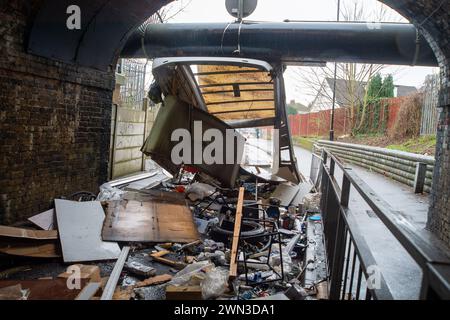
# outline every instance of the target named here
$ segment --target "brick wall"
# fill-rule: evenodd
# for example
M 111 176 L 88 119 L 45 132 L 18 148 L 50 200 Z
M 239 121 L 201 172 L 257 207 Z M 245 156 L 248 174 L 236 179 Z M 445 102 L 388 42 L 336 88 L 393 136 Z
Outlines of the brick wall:
M 439 105 L 442 109 L 438 126 L 436 152 L 435 156 L 436 160 L 436 165 L 434 170 L 432 192 L 430 196 L 430 210 L 429 210 L 427 227 L 450 246 L 450 204 L 449 200 L 450 190 L 450 21 L 449 17 L 450 7 L 450 1 L 432 0 L 384 0 L 384 2 L 397 10 L 417 25 L 420 25 L 422 32 L 429 42 L 435 53 L 441 68 L 441 90 L 440 94 Z
M 428 215 L 428 220 L 427 227 L 436 234 L 450 246 L 450 106 L 444 106 L 442 110 L 438 124 L 437 137 L 436 164 L 433 176 L 433 184 L 431 196 L 430 209 Z
M 96 192 L 99 185 L 107 179 L 112 92 L 114 79 L 112 74 L 67 65 L 26 54 L 25 43 L 30 24 L 42 1 L 18 0 L 0 1 L 0 95 L 0 223 L 8 224 L 50 208 L 55 197 L 66 196 L 76 191 L 83 190 Z
M 44 0 L 0 0 L 0 98 L 0 223 L 10 222 L 48 208 L 54 196 L 65 195 L 80 189 L 95 191 L 98 185 L 106 179 L 108 158 L 113 75 L 66 65 L 27 55 L 24 50 L 30 24 Z M 449 219 L 450 169 L 450 22 L 450 1 L 434 0 L 381 0 L 418 25 L 434 50 L 441 67 L 442 90 L 440 96 L 440 106 L 443 110 L 438 130 L 436 159 L 428 227 L 450 245 Z

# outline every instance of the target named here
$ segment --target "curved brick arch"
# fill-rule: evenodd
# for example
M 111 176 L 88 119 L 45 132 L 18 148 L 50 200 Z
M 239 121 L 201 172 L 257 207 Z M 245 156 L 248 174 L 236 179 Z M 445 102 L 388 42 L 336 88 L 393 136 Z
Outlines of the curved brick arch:
M 450 46 L 450 1 L 444 0 L 415 1 L 413 0 L 378 0 L 395 10 L 402 15 L 412 23 L 420 30 L 431 46 L 438 60 L 441 70 L 444 79 L 449 78 Z M 442 105 L 449 104 L 443 101 Z M 445 86 L 449 84 L 443 84 Z
M 441 110 L 437 133 L 436 154 L 435 152 L 436 163 L 434 171 L 432 191 L 430 197 L 430 205 L 428 217 L 427 227 L 445 242 L 450 247 L 450 200 L 449 196 L 450 192 L 450 1 L 446 0 L 400 0 L 379 0 L 394 9 L 417 26 L 427 39 L 435 53 L 439 63 L 441 72 L 441 90 L 439 100 L 439 106 Z
M 162 5 L 172 0 L 8 0 L 0 4 L 0 32 L 2 36 L 0 44 L 0 133 L 2 140 L 0 147 L 0 223 L 9 223 L 49 208 L 53 198 L 80 190 L 97 191 L 98 185 L 104 182 L 107 178 L 112 92 L 114 85 L 113 67 L 121 48 L 131 31 Z M 449 198 L 450 188 L 450 78 L 450 0 L 379 0 L 397 11 L 420 28 L 432 47 L 441 66 L 442 82 L 440 105 L 442 109 L 437 136 L 436 165 L 433 182 L 433 188 L 428 227 L 450 245 L 450 202 Z M 54 9 L 62 10 L 70 4 L 78 4 L 83 8 L 87 21 L 82 30 L 69 34 L 58 27 L 65 24 L 65 15 L 56 15 Z
M 101 70 L 106 70 L 115 64 L 120 51 L 130 32 L 140 25 L 162 7 L 173 0 L 135 0 L 131 1 L 111 0 L 57 0 L 46 0 L 40 7 L 32 24 L 27 48 L 29 53 L 64 62 L 68 62 Z M 81 25 L 79 30 L 75 29 L 69 30 L 66 26 L 68 15 L 65 10 L 72 5 L 76 5 L 80 8 L 81 18 Z
M 43 2 L 33 22 L 28 43 L 28 52 L 66 62 L 71 62 L 81 65 L 105 70 L 113 64 L 125 41 L 132 30 L 162 6 L 174 0 L 137 0 L 130 2 L 126 2 L 118 0 L 64 0 L 56 1 L 48 0 Z M 437 57 L 445 56 L 446 48 L 442 48 L 442 31 L 448 21 L 437 19 L 439 15 L 447 10 L 450 5 L 447 0 L 436 13 L 436 8 L 441 4 L 442 0 L 421 1 L 405 0 L 378 0 L 392 8 L 419 27 L 433 48 Z M 81 30 L 77 31 L 65 29 L 66 16 L 65 9 L 72 4 L 79 5 L 82 9 L 83 21 Z M 100 53 L 98 47 L 102 48 Z

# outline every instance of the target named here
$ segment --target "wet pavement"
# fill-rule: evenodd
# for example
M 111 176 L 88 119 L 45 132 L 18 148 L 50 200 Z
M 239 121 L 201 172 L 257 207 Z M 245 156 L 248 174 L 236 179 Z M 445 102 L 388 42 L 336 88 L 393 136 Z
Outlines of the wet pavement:
M 358 220 L 360 229 L 365 238 L 380 269 L 395 299 L 418 299 L 421 282 L 421 270 L 412 258 L 373 212 L 354 188 L 351 188 L 349 208 L 354 212 Z M 353 169 L 373 190 L 411 223 L 422 230 L 426 225 L 428 207 L 428 196 L 413 194 L 412 188 L 386 177 L 355 165 L 351 165 Z M 311 161 L 311 152 L 295 146 L 295 151 L 299 165 L 299 169 L 303 174 L 308 175 Z M 342 172 L 337 166 L 335 176 L 338 182 L 342 183 Z
M 377 216 L 373 212 L 354 188 L 351 188 L 349 208 L 355 213 L 361 231 L 364 236 L 381 271 L 395 299 L 418 299 L 421 281 L 421 271 L 419 267 L 406 251 L 388 230 Z M 354 171 L 382 198 L 395 210 L 417 228 L 421 229 L 425 228 L 428 208 L 428 195 L 418 195 L 413 193 L 411 188 L 389 178 L 357 166 L 351 165 Z M 299 169 L 305 177 L 309 177 L 311 161 L 311 152 L 299 147 L 294 147 Z M 249 142 L 260 147 L 271 146 L 270 142 L 255 139 Z M 342 171 L 336 166 L 335 178 L 341 185 L 342 179 Z

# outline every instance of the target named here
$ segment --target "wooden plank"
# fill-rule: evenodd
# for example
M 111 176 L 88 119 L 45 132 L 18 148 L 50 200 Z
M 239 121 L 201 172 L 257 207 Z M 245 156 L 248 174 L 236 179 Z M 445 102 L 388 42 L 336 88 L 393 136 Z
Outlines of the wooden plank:
M 80 279 L 86 279 L 90 281 L 91 282 L 96 282 L 101 283 L 102 280 L 99 267 L 95 265 L 89 265 L 75 264 L 77 265 L 70 266 L 69 265 L 68 270 L 73 270 L 74 266 L 78 267 L 80 271 Z M 71 272 L 65 271 L 67 272 L 62 273 L 58 275 L 58 278 L 68 278 L 70 277 L 74 274 Z
M 56 199 L 55 203 L 57 220 L 61 243 L 64 261 L 69 262 L 94 261 L 116 259 L 120 253 L 120 249 L 117 243 L 107 242 L 102 241 L 101 236 L 101 231 L 104 218 L 104 212 L 100 202 L 96 201 L 86 202 L 78 202 Z
M 267 99 L 274 99 L 274 90 L 267 90 L 265 91 L 240 91 L 240 99 L 243 100 Z M 239 101 L 235 96 L 233 90 L 230 90 L 230 92 L 225 92 L 213 94 L 208 94 L 204 95 L 206 104 L 215 103 L 222 101 L 234 100 Z
M 41 240 L 37 241 L 31 240 L 10 241 L 12 240 L 6 241 L 0 240 L 0 252 L 6 254 L 10 255 L 27 257 L 40 258 L 54 258 L 61 257 L 61 253 L 59 248 L 55 240 Z
M 124 246 L 121 251 L 120 255 L 117 260 L 112 272 L 104 289 L 101 297 L 100 300 L 112 300 L 114 293 L 115 293 L 117 284 L 121 273 L 128 256 L 130 250 L 130 246 Z
M 150 254 L 150 255 L 154 261 L 167 265 L 168 265 L 179 270 L 180 270 L 187 266 L 186 265 L 185 263 L 168 259 L 163 257 L 164 256 L 170 253 L 170 251 L 165 250 L 154 253 Z
M 36 230 L 20 228 L 5 226 L 0 226 L 0 237 L 8 237 L 22 239 L 45 240 L 58 239 L 58 232 L 55 230 Z
M 133 287 L 131 286 L 123 288 L 117 287 L 113 295 L 112 300 L 120 300 L 127 301 L 131 299 L 134 296 Z
M 138 282 L 132 287 L 136 288 L 145 287 L 165 283 L 171 280 L 172 278 L 172 276 L 168 274 L 163 274 L 161 275 L 157 275 L 149 278 L 143 281 Z
M 232 280 L 237 277 L 237 258 L 239 241 L 241 228 L 242 218 L 242 209 L 244 198 L 244 189 L 242 186 L 239 190 L 238 200 L 236 210 L 235 222 L 232 243 L 231 258 L 230 265 L 230 269 L 229 276 Z
M 193 219 L 192 213 L 183 198 L 181 201 L 175 199 L 157 195 L 153 196 L 149 195 L 145 201 L 126 200 L 120 201 L 108 202 L 107 215 L 103 226 L 102 235 L 103 239 L 107 241 L 148 242 L 170 242 L 189 243 L 199 239 L 199 235 Z
M 202 291 L 200 286 L 172 286 L 170 285 L 166 287 L 166 300 L 202 300 Z
M 262 111 L 249 111 L 235 112 L 229 113 L 217 114 L 217 118 L 221 119 L 222 121 L 229 120 L 236 120 L 253 119 L 251 120 L 257 119 L 261 119 L 265 118 L 274 117 L 275 115 L 275 108 L 274 110 Z

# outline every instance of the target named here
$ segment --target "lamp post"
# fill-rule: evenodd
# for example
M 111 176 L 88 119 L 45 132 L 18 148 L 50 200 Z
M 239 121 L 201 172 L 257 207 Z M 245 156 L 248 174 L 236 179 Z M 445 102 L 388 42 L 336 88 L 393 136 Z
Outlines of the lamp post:
M 334 70 L 333 92 L 332 111 L 331 110 L 330 125 L 329 140 L 334 142 L 334 125 L 335 113 L 336 93 L 337 72 L 337 63 L 335 63 Z M 337 7 L 337 20 L 339 23 L 340 19 L 340 0 L 338 0 Z

